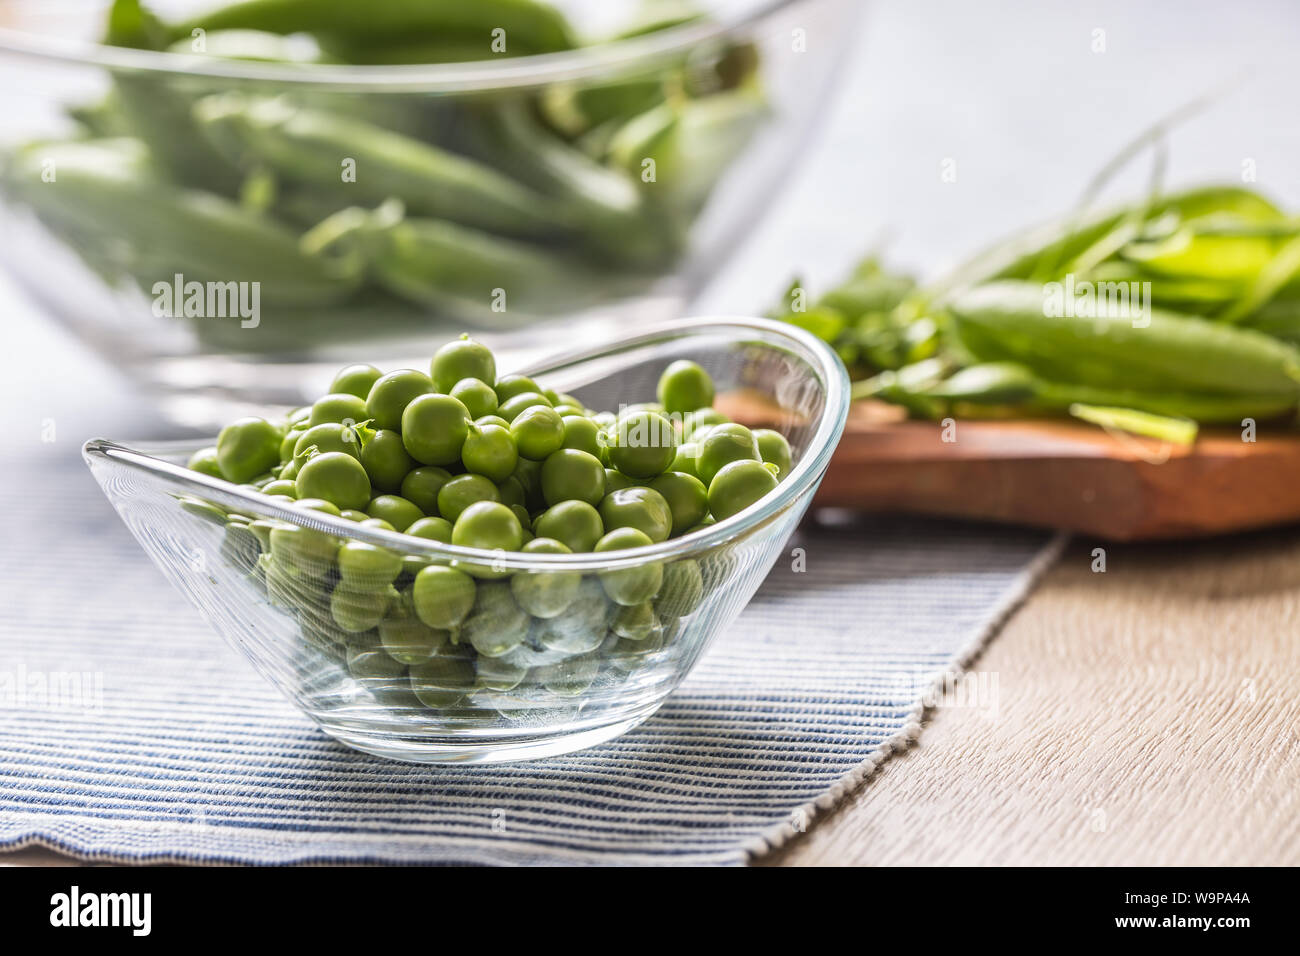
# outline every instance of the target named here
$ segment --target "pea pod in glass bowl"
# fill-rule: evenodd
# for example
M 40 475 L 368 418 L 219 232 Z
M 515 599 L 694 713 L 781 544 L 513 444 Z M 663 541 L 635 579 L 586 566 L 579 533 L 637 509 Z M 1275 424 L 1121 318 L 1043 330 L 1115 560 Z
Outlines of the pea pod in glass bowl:
M 295 404 L 312 371 L 334 366 L 363 343 L 395 363 L 451 333 L 471 329 L 495 348 L 537 351 L 558 324 L 601 337 L 680 314 L 768 207 L 824 111 L 861 5 L 854 0 L 706 0 L 666 3 L 521 0 L 467 3 L 195 0 L 65 4 L 15 0 L 0 37 L 0 101 L 7 121 L 0 137 L 0 199 L 10 230 L 0 261 L 50 312 L 141 383 L 194 408 L 197 396 L 235 399 Z M 295 366 L 273 389 L 261 366 Z M 657 7 L 674 14 L 634 23 L 638 11 Z
M 703 318 L 657 328 L 621 342 L 525 370 L 593 408 L 653 400 L 661 373 L 676 360 L 690 359 L 724 392 L 741 391 L 762 400 L 789 447 L 788 473 L 771 493 L 707 526 L 654 545 L 632 532 L 629 547 L 589 552 L 482 550 L 360 524 L 186 468 L 188 456 L 210 441 L 137 448 L 98 438 L 87 443 L 83 455 L 104 492 L 149 556 L 220 634 L 325 732 L 353 748 L 397 759 L 425 762 L 501 761 L 543 757 L 583 748 L 621 734 L 649 717 L 685 677 L 712 640 L 736 618 L 769 570 L 814 496 L 846 421 L 849 403 L 848 374 L 829 346 L 793 326 L 757 319 Z M 384 586 L 363 587 L 369 575 Z

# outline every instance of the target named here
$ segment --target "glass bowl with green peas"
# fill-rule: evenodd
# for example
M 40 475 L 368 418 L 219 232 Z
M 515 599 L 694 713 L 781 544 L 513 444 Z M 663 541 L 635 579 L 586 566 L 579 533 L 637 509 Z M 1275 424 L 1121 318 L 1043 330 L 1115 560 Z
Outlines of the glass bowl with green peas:
M 0 36 L 0 195 L 12 239 L 0 248 L 0 261 L 50 312 L 141 383 L 178 397 L 165 408 L 201 416 L 197 396 L 295 404 L 361 343 L 380 364 L 397 366 L 467 327 L 519 350 L 544 348 L 554 321 L 606 339 L 633 323 L 671 319 L 715 272 L 783 183 L 822 114 L 861 5 L 857 0 L 498 0 L 423 4 L 400 0 L 87 0 L 73 5 L 11 0 Z M 271 362 L 304 366 L 271 384 L 256 366 Z
M 424 367 L 387 371 L 363 363 L 339 369 L 326 395 L 286 416 L 240 418 L 223 428 L 215 442 L 135 449 L 103 439 L 88 441 L 83 454 L 103 490 L 150 557 L 231 644 L 329 735 L 362 751 L 419 762 L 516 760 L 568 752 L 614 737 L 648 718 L 686 676 L 709 642 L 742 611 L 811 501 L 847 418 L 848 376 L 830 347 L 792 325 L 757 319 L 705 318 L 663 326 L 609 346 L 557 359 L 519 374 L 503 374 L 489 348 L 467 336 L 447 342 Z M 761 401 L 766 429 L 731 422 L 719 409 L 734 392 Z

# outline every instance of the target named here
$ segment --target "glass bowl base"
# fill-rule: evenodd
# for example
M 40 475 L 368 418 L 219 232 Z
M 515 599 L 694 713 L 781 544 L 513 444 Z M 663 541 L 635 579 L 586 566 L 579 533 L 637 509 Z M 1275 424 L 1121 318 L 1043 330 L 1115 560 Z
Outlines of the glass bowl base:
M 513 762 L 547 758 L 582 750 L 618 737 L 647 720 L 660 707 L 660 702 L 610 723 L 567 733 L 553 729 L 482 739 L 448 738 L 445 742 L 424 736 L 407 738 L 390 734 L 379 735 L 365 732 L 352 727 L 344 728 L 320 722 L 321 729 L 337 741 L 356 750 L 380 757 L 408 762 L 432 764 Z

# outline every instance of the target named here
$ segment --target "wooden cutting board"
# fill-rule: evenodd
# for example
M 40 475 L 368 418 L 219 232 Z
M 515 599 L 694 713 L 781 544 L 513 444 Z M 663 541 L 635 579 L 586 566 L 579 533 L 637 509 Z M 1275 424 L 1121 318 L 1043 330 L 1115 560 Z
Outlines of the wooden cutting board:
M 1300 521 L 1300 437 L 1284 424 L 1262 423 L 1253 442 L 1243 441 L 1241 430 L 1204 430 L 1194 446 L 1187 448 L 1074 422 L 1026 420 L 1004 421 L 958 420 L 949 432 L 939 422 L 903 420 L 900 409 L 874 402 L 856 403 L 815 502 L 817 506 L 950 516 L 1063 529 L 1117 541 L 1168 539 L 1211 535 Z M 745 392 L 720 396 L 719 408 L 736 420 L 757 425 L 779 424 L 786 413 Z

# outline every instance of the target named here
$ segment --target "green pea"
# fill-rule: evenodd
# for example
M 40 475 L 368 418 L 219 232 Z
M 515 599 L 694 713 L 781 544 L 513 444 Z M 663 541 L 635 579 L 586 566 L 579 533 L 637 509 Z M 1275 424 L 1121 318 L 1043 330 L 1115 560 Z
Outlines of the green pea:
M 529 502 L 542 502 L 541 492 L 540 477 L 542 462 L 520 457 L 513 476 L 523 488 Z
M 477 680 L 478 685 L 485 689 L 502 693 L 510 691 L 520 684 L 530 669 L 527 663 L 518 659 L 516 654 L 508 653 L 499 657 L 478 656 L 475 663 Z
M 458 546 L 488 550 L 516 551 L 522 546 L 522 528 L 518 519 L 510 508 L 498 502 L 480 501 L 467 506 L 454 522 L 452 543 Z
M 697 466 L 698 462 L 699 446 L 696 442 L 688 441 L 677 447 L 674 459 L 670 467 L 670 471 L 689 475 L 698 479 Z
M 346 654 L 346 663 L 349 674 L 360 684 L 384 702 L 401 703 L 401 697 L 410 695 L 406 666 L 388 655 L 374 632 L 365 632 L 359 635 L 348 635 Z
M 563 447 L 565 431 L 563 420 L 552 408 L 544 406 L 534 406 L 525 409 L 512 419 L 510 431 L 521 456 L 541 462 Z
M 663 648 L 665 640 L 665 628 L 661 626 L 652 631 L 650 635 L 640 640 L 633 640 L 615 635 L 616 641 L 602 649 L 602 654 L 612 671 L 628 674 L 645 665 Z
M 397 593 L 391 586 L 378 591 L 353 587 L 343 582 L 335 588 L 330 599 L 330 613 L 338 626 L 351 633 L 364 632 L 376 627 L 384 617 L 392 603 L 398 599 Z
M 525 375 L 513 374 L 504 377 L 495 383 L 495 391 L 497 396 L 498 404 L 503 404 L 512 397 L 525 393 L 539 393 L 540 389 L 533 379 Z
M 293 501 L 294 506 L 305 509 L 317 511 L 336 516 L 341 516 L 341 511 L 336 505 L 329 501 L 318 497 L 304 497 Z
M 412 502 L 400 496 L 388 494 L 373 497 L 366 506 L 366 511 L 371 517 L 384 520 L 397 532 L 406 532 L 410 526 L 424 517 L 423 511 Z
M 212 446 L 196 451 L 189 459 L 187 467 L 197 472 L 220 479 L 224 477 L 220 467 L 216 446 Z
M 508 506 L 520 522 L 523 533 L 525 543 L 533 539 L 534 536 L 531 531 L 531 518 L 527 510 L 524 506 L 517 504 Z
M 527 494 L 522 484 L 516 476 L 512 473 L 509 477 L 498 483 L 498 490 L 501 502 L 513 508 L 517 506 L 522 507 L 526 510 Z
M 413 398 L 402 412 L 401 431 L 404 444 L 411 457 L 423 464 L 441 466 L 453 464 L 460 459 L 462 448 L 468 434 L 470 417 L 467 408 L 460 401 L 448 395 L 424 394 Z
M 711 486 L 714 477 L 722 467 L 732 462 L 745 460 L 760 461 L 758 448 L 752 432 L 745 426 L 737 424 L 722 424 L 711 428 L 700 444 L 695 471 L 697 477 L 707 486 Z
M 599 655 L 589 654 L 570 658 L 563 661 L 537 668 L 536 679 L 551 693 L 564 697 L 575 697 L 587 690 L 595 680 L 599 673 L 601 662 Z
M 590 420 L 585 410 L 579 406 L 568 404 L 553 404 L 556 412 L 566 419 L 571 417 L 581 419 Z
M 216 447 L 216 458 L 222 477 L 231 482 L 244 483 L 269 470 L 280 461 L 279 451 L 282 435 L 275 425 L 262 418 L 249 417 L 237 420 L 221 430 Z
M 246 574 L 254 571 L 261 550 L 256 536 L 246 523 L 232 521 L 226 526 L 219 552 L 223 561 Z
M 293 455 L 295 459 L 306 458 L 313 447 L 319 453 L 335 452 L 346 453 L 360 460 L 362 450 L 357 428 L 339 423 L 324 423 L 309 428 L 302 433 L 294 445 Z
M 599 459 L 600 455 L 600 429 L 592 419 L 578 415 L 564 415 L 556 408 L 557 413 L 561 414 L 564 430 L 562 446 L 585 452 Z
M 656 561 L 641 565 L 598 572 L 600 582 L 610 600 L 622 606 L 633 606 L 650 600 L 661 589 L 663 577 L 662 565 Z M 631 527 L 622 527 L 610 531 L 597 542 L 594 551 L 602 553 L 642 547 L 652 544 L 650 537 L 638 529 Z
M 438 495 L 443 486 L 452 478 L 451 474 L 444 469 L 436 466 L 423 466 L 412 469 L 402 480 L 400 490 L 401 496 L 414 503 L 427 515 L 436 515 L 438 511 Z
M 465 378 L 456 383 L 448 393 L 464 404 L 474 419 L 495 414 L 497 407 L 496 393 L 491 386 L 480 380 L 473 378 Z
M 425 662 L 411 665 L 409 678 L 412 691 L 424 705 L 437 710 L 450 709 L 459 705 L 473 688 L 476 680 L 474 664 L 470 657 L 439 654 Z
M 497 483 L 503 482 L 513 474 L 518 461 L 518 451 L 510 431 L 498 425 L 472 425 L 462 447 L 461 458 L 467 471 L 482 475 Z
M 638 410 L 620 416 L 614 428 L 606 433 L 610 463 L 614 468 L 634 478 L 647 478 L 660 474 L 670 466 L 675 456 L 676 436 L 671 422 L 655 411 Z
M 330 393 L 314 402 L 308 422 L 309 426 L 328 423 L 341 423 L 354 425 L 367 419 L 366 404 L 364 399 L 349 393 Z
M 498 502 L 500 498 L 496 485 L 489 479 L 481 475 L 463 474 L 450 479 L 444 484 L 438 493 L 437 500 L 437 510 L 440 515 L 454 524 L 468 507 L 478 502 Z
M 345 367 L 336 374 L 329 389 L 330 393 L 339 394 L 351 394 L 363 400 L 367 399 L 371 389 L 375 383 L 382 375 L 379 369 L 367 364 L 354 364 Z
M 475 379 L 485 383 L 496 382 L 496 365 L 494 356 L 488 348 L 464 335 L 458 339 L 445 344 L 436 351 L 431 362 L 431 379 L 439 392 L 449 393 L 456 384 L 465 379 Z
M 439 652 L 449 641 L 449 631 L 432 628 L 424 624 L 404 602 L 399 602 L 390 613 L 378 626 L 379 641 L 384 651 L 397 662 L 408 665 L 423 663 Z
M 361 464 L 354 456 L 340 452 L 327 452 L 312 457 L 302 464 L 296 479 L 296 487 L 300 498 L 323 498 L 340 508 L 365 509 L 370 500 L 371 488 L 369 478 Z
M 340 516 L 347 520 L 352 521 L 357 523 L 361 523 L 369 519 L 370 516 L 363 511 L 354 509 L 345 509 L 340 512 Z
M 494 425 L 499 426 L 508 430 L 510 423 L 500 416 L 495 414 L 491 414 L 477 417 L 473 423 L 482 427 L 489 425 Z
M 708 373 L 697 363 L 689 360 L 678 360 L 670 364 L 661 375 L 657 389 L 657 397 L 667 412 L 683 414 L 711 406 L 714 399 L 714 385 Z
M 631 478 L 612 468 L 605 468 L 605 490 L 606 494 L 638 485 L 637 480 Z
M 364 527 L 391 532 L 395 532 L 396 528 L 391 523 L 385 519 L 376 517 L 368 517 L 359 523 Z
M 729 423 L 729 419 L 719 411 L 708 407 L 701 407 L 686 414 L 683 419 L 683 440 L 696 440 L 696 435 L 716 425 Z
M 533 531 L 538 537 L 558 540 L 575 553 L 591 552 L 605 532 L 599 512 L 590 503 L 578 500 L 568 500 L 552 506 L 536 518 L 533 523 Z
M 663 583 L 654 600 L 656 609 L 660 618 L 665 620 L 682 618 L 692 613 L 699 605 L 703 598 L 703 576 L 698 562 L 690 559 L 684 559 L 667 565 L 664 569 Z
M 475 603 L 477 586 L 470 576 L 456 569 L 434 565 L 422 569 L 416 576 L 412 585 L 411 597 L 413 609 L 421 621 L 430 627 L 447 630 L 459 627 Z
M 499 657 L 519 647 L 527 637 L 530 624 L 530 617 L 516 602 L 509 583 L 490 581 L 480 583 L 474 607 L 465 619 L 461 629 L 461 638 L 471 644 L 481 656 Z
M 344 584 L 359 590 L 380 590 L 392 584 L 402 570 L 401 556 L 389 550 L 358 541 L 346 541 L 339 549 L 337 560 L 339 572 Z
M 291 411 L 285 416 L 285 423 L 286 429 L 302 428 L 306 427 L 306 423 L 310 416 L 311 412 L 311 405 L 301 406 Z M 334 388 L 329 390 L 333 392 Z
M 410 369 L 402 369 L 385 374 L 374 383 L 366 399 L 367 416 L 376 429 L 400 430 L 403 426 L 403 415 L 406 408 L 415 398 L 433 392 L 433 384 L 429 377 L 418 371 Z
M 652 604 L 648 601 L 636 605 L 621 607 L 611 623 L 611 630 L 620 637 L 634 641 L 644 641 L 660 630 L 660 624 Z
M 600 504 L 599 511 L 606 533 L 621 528 L 635 528 L 641 531 L 653 542 L 666 541 L 673 530 L 673 512 L 662 494 L 652 488 L 637 486 L 607 494 Z
M 268 598 L 274 606 L 295 610 L 313 609 L 317 611 L 328 604 L 328 596 L 323 575 L 313 574 L 298 558 L 296 551 L 292 559 L 285 557 L 289 553 L 282 537 L 273 541 L 271 559 L 266 568 L 266 579 Z
M 563 613 L 552 618 L 537 619 L 531 635 L 532 643 L 551 652 L 566 655 L 584 654 L 594 650 L 600 646 L 608 631 L 608 622 L 614 609 L 598 579 L 593 576 L 583 576 L 580 581 L 573 598 Z
M 669 471 L 650 481 L 649 487 L 660 494 L 668 504 L 672 518 L 671 535 L 678 535 L 697 524 L 708 512 L 708 492 L 704 485 L 694 476 L 685 473 Z
M 395 492 L 399 490 L 406 475 L 417 465 L 406 451 L 401 434 L 392 430 L 382 429 L 375 432 L 364 445 L 360 454 L 360 460 L 370 478 L 373 487 L 386 492 Z
M 517 572 L 510 581 L 512 592 L 517 603 L 532 616 L 544 619 L 553 618 L 563 613 L 577 596 L 582 579 L 581 573 L 573 572 Z M 555 539 L 538 537 L 527 543 L 522 550 L 526 553 L 568 554 L 573 552 L 565 545 Z
M 250 523 L 249 527 L 252 532 L 257 536 L 261 550 L 264 552 L 269 552 L 271 544 L 271 532 L 280 523 L 266 519 L 259 519 Z
M 453 529 L 451 523 L 442 517 L 430 516 L 419 519 L 405 529 L 405 534 L 450 544 L 452 542 L 452 533 Z
M 498 408 L 497 414 L 508 422 L 512 422 L 521 414 L 528 409 L 538 407 L 550 409 L 550 404 L 541 394 L 534 392 L 523 392 L 515 395 L 501 403 Z
M 709 511 L 719 522 L 746 509 L 774 490 L 778 483 L 771 466 L 759 461 L 740 460 L 727 463 L 716 474 L 710 484 L 708 495 Z
M 296 444 L 298 440 L 306 429 L 305 422 L 301 427 L 297 426 L 291 428 L 286 431 L 281 441 L 279 449 L 280 462 L 287 462 L 293 457 Z
M 542 466 L 540 479 L 543 498 L 549 507 L 568 500 L 581 500 L 597 506 L 605 495 L 606 478 L 605 471 L 598 458 L 577 449 L 562 448 L 547 456 Z
M 262 487 L 261 493 L 268 495 L 283 495 L 292 498 L 297 498 L 297 489 L 296 482 L 287 480 L 277 479 Z
M 781 433 L 770 429 L 755 429 L 753 435 L 762 461 L 776 466 L 778 470 L 777 475 L 778 479 L 782 480 L 789 475 L 792 465 L 792 453 L 787 440 Z

